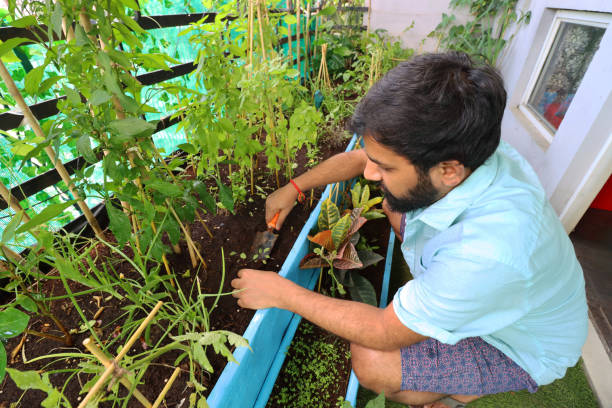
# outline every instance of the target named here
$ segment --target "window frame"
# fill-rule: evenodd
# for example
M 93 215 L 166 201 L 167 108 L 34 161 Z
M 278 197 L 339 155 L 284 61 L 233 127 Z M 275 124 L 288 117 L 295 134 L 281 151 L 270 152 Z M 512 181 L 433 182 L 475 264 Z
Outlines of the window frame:
M 535 131 L 534 135 L 537 143 L 543 147 L 547 147 L 552 143 L 556 132 L 552 132 L 549 126 L 529 105 L 529 98 L 534 91 L 537 83 L 543 71 L 544 67 L 549 55 L 553 49 L 554 43 L 560 28 L 563 23 L 569 23 L 587 25 L 602 28 L 607 31 L 612 25 L 612 14 L 606 13 L 566 10 L 557 10 L 553 18 L 552 24 L 549 28 L 537 59 L 519 103 L 518 110 L 533 127 Z M 582 81 L 578 89 L 582 88 Z

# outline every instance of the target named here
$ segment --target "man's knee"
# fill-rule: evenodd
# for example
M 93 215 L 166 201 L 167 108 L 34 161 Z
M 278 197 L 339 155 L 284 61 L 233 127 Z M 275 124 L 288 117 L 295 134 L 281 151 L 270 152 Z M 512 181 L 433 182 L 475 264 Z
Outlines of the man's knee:
M 351 342 L 351 359 L 354 372 L 362 386 L 377 393 L 385 392 L 387 394 L 398 392 L 401 387 L 401 378 L 397 379 L 397 373 L 394 372 L 394 364 L 388 364 L 384 361 L 389 358 L 386 352 L 382 352 L 370 349 Z M 401 376 L 401 370 L 398 374 Z

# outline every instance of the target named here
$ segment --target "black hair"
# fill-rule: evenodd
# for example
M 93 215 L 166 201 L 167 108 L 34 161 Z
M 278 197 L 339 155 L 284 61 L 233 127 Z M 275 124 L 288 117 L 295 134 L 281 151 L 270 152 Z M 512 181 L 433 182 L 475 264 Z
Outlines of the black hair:
M 501 76 L 495 69 L 487 65 L 476 66 L 467 54 L 458 52 L 420 55 L 400 64 L 389 72 L 372 87 L 358 105 L 351 121 L 351 128 L 356 134 L 368 136 L 406 158 L 420 170 L 427 171 L 442 161 L 456 160 L 473 171 L 484 162 L 495 150 L 499 144 L 502 118 L 506 103 L 506 93 Z

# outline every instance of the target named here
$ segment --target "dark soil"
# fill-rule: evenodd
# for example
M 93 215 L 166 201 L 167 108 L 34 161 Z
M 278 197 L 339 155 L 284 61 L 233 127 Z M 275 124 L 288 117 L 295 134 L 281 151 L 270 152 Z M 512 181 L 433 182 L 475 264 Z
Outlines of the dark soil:
M 218 293 L 224 262 L 225 269 L 223 292 L 231 292 L 230 282 L 243 267 L 278 271 L 311 211 L 309 203 L 298 204 L 284 223 L 275 246 L 266 262 L 241 257 L 242 252 L 247 255 L 257 231 L 265 230 L 265 195 L 254 194 L 246 205 L 240 206 L 233 215 L 226 211 L 213 216 L 203 215 L 206 224 L 213 234 L 212 240 L 198 220 L 190 226 L 191 235 L 207 264 L 208 270 L 193 271 L 185 242 L 181 244 L 182 254 L 169 254 L 168 259 L 177 281 L 185 293 L 190 293 L 195 277 L 199 277 L 203 293 Z M 22 371 L 31 370 L 50 373 L 50 381 L 75 407 L 84 396 L 80 391 L 93 375 L 80 372 L 79 358 L 29 360 L 56 353 L 88 353 L 81 343 L 90 335 L 88 331 L 72 334 L 73 341 L 70 347 L 54 341 L 30 335 L 26 338 L 23 349 L 12 359 L 11 354 L 21 340 L 21 336 L 11 339 L 6 345 L 9 367 Z M 129 302 L 110 297 L 105 293 L 92 293 L 76 298 L 87 319 L 92 319 L 97 312 L 96 332 L 108 349 L 114 351 L 127 340 L 123 332 L 131 331 L 150 310 L 138 310 L 130 320 L 125 309 Z M 234 297 L 222 296 L 210 317 L 211 330 L 222 329 L 243 334 L 255 311 L 238 308 Z M 177 352 L 169 352 L 154 361 L 148 368 L 138 388 L 151 402 L 155 400 L 176 366 Z M 47 395 L 41 391 L 31 390 L 25 392 L 17 387 L 8 374 L 0 385 L 0 408 L 8 407 L 10 402 L 19 407 L 39 407 Z M 165 406 L 188 406 L 189 396 L 195 390 L 189 383 L 189 365 L 184 359 L 180 364 L 182 370 L 166 398 Z M 51 302 L 51 309 L 68 329 L 77 329 L 84 323 L 69 298 Z M 100 246 L 96 248 L 98 265 L 105 262 L 114 264 L 114 274 L 125 279 L 140 279 L 129 264 L 111 254 L 107 247 Z M 197 373 L 199 381 L 210 391 L 227 362 L 225 358 L 210 351 L 207 355 L 214 369 L 213 374 Z M 155 344 L 164 332 L 158 323 L 150 325 L 151 330 L 138 340 L 127 355 L 139 353 Z M 28 328 L 58 336 L 63 335 L 50 319 L 33 315 Z M 43 283 L 42 291 L 48 296 L 61 296 L 67 293 L 60 280 L 52 276 Z M 322 159 L 344 150 L 345 140 L 341 143 L 328 142 L 320 147 Z M 275 178 L 262 176 L 260 171 L 257 184 L 268 194 L 276 188 Z M 300 174 L 306 170 L 307 157 L 304 152 L 299 152 L 295 174 Z M 70 290 L 75 293 L 89 288 L 70 281 Z M 132 397 L 127 406 L 138 407 L 143 406 Z M 113 405 L 108 402 L 99 404 L 104 407 Z M 319 197 L 322 189 L 318 189 L 314 198 Z M 127 255 L 132 256 L 129 249 L 123 249 Z M 119 395 L 127 395 L 124 388 Z M 260 166 L 265 166 L 264 160 L 260 160 Z M 282 185 L 288 181 L 281 178 Z M 108 240 L 113 241 L 109 231 Z M 160 275 L 166 275 L 162 268 Z M 222 259 L 221 248 L 225 252 Z M 313 208 L 318 202 L 314 199 Z
M 286 358 L 268 401 L 267 408 L 299 408 L 322 407 L 336 407 L 339 399 L 345 397 L 350 375 L 351 367 L 349 342 L 327 331 L 322 329 L 303 319 L 299 326 L 288 350 Z M 390 227 L 386 219 L 379 219 L 367 222 L 360 231 L 366 238 L 369 245 L 381 247 L 374 251 L 386 257 Z M 373 285 L 379 298 L 381 292 L 385 261 L 383 260 L 378 263 L 365 269 L 361 272 Z

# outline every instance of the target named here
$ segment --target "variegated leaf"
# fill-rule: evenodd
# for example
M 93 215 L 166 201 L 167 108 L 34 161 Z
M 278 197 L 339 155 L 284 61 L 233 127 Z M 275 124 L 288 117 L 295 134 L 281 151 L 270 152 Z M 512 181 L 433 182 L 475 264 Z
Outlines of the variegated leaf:
M 342 254 L 342 258 L 338 258 L 334 259 L 333 264 L 335 268 L 340 269 L 351 269 L 360 268 L 362 265 L 355 248 L 351 243 L 348 243 Z
M 363 204 L 364 211 L 368 211 L 369 209 L 383 201 L 383 197 L 374 197 Z
M 325 230 L 318 233 L 314 236 L 308 236 L 308 239 L 312 242 L 323 247 L 329 251 L 333 250 L 335 248 L 333 244 L 332 237 L 332 230 Z
M 339 219 L 340 217 L 339 211 L 336 205 L 328 198 L 328 199 L 322 202 L 321 209 L 317 224 L 320 231 L 325 230 L 331 229 Z
M 349 230 L 348 235 L 350 236 L 354 234 L 367 222 L 367 218 L 360 216 L 360 217 L 353 221 Z
M 369 211 L 363 215 L 367 220 L 379 219 L 380 218 L 384 218 L 387 216 L 381 211 L 383 210 L 371 210 L 373 211 Z
M 349 230 L 351 226 L 351 217 L 349 213 L 340 219 L 334 226 L 331 231 L 334 248 L 338 248 L 343 242 L 348 235 Z
M 361 184 L 357 182 L 351 191 L 351 196 L 352 204 L 353 208 L 357 208 L 360 207 L 361 188 Z
M 301 260 L 299 265 L 300 269 L 304 269 L 319 268 L 326 266 L 327 266 L 327 262 L 322 259 L 322 258 L 315 254 L 308 254 Z
M 360 206 L 362 206 L 369 201 L 370 197 L 370 190 L 368 185 L 367 184 L 363 187 L 360 202 Z

